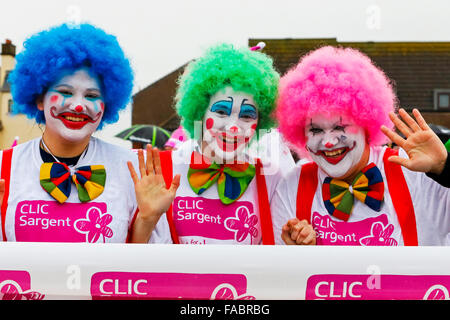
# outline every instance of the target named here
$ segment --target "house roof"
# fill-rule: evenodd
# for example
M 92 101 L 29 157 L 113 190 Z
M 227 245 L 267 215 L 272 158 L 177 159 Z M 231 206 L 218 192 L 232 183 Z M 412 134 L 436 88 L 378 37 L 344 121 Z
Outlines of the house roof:
M 414 107 L 421 109 L 427 121 L 432 122 L 450 127 L 450 113 L 434 113 L 434 89 L 450 89 L 450 42 L 340 42 L 335 38 L 311 39 L 260 39 L 249 39 L 249 46 L 253 46 L 262 41 L 266 43 L 263 52 L 273 57 L 275 66 L 282 75 L 299 62 L 300 57 L 310 51 L 325 45 L 330 45 L 355 48 L 367 54 L 394 82 L 397 95 L 401 106 L 407 109 Z M 184 69 L 186 64 L 153 83 L 133 96 L 132 124 L 151 124 L 160 126 L 170 131 L 177 129 L 180 120 L 174 108 L 174 101 L 177 85 L 177 79 Z
M 137 93 L 133 97 L 133 101 L 132 124 L 151 124 L 159 126 L 167 130 L 172 131 L 176 129 L 179 125 L 180 120 L 174 107 L 175 102 L 174 101 L 177 85 L 177 79 L 183 71 L 185 66 L 185 64 L 159 80 L 153 83 Z
M 430 110 L 434 108 L 434 89 L 450 89 L 450 42 L 339 42 L 336 38 L 314 39 L 259 39 L 249 39 L 249 46 L 253 46 L 262 41 L 267 44 L 263 51 L 274 59 L 274 63 L 279 72 L 283 74 L 298 63 L 300 57 L 310 51 L 325 45 L 329 45 L 355 48 L 365 53 L 393 80 L 401 106 L 407 108 L 417 107 Z

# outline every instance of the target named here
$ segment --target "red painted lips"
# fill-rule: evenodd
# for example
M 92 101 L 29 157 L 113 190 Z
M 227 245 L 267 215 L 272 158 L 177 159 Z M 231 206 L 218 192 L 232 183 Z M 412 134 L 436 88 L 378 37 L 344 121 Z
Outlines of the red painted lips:
M 54 110 L 55 112 L 55 108 L 51 108 L 51 115 L 55 118 L 61 120 L 64 125 L 68 128 L 73 130 L 77 130 L 82 129 L 85 125 L 89 123 L 96 123 L 101 115 L 101 113 L 98 114 L 95 119 L 93 119 L 87 115 L 85 114 L 80 114 L 76 113 L 66 112 L 56 115 L 55 116 Z
M 339 149 L 327 150 L 320 150 L 315 153 L 314 154 L 318 156 L 322 156 L 327 162 L 334 165 L 340 162 L 348 153 L 349 152 L 355 148 L 356 144 L 356 142 L 355 141 L 353 145 L 351 148 L 347 147 L 337 148 Z
M 250 139 L 250 137 L 238 136 L 230 136 L 225 133 L 226 132 L 219 133 L 215 133 L 211 131 L 210 130 L 211 135 L 215 138 L 218 145 L 223 151 L 228 152 L 232 152 L 236 150 L 237 148 L 243 144 L 248 143 Z

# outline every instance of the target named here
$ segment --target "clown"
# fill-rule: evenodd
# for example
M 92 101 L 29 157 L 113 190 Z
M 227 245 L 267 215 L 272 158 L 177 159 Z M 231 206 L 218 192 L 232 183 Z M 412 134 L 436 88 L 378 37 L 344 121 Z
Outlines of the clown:
M 132 152 L 94 138 L 92 134 L 108 123 L 117 122 L 119 111 L 125 108 L 130 99 L 133 83 L 133 74 L 129 63 L 115 37 L 89 24 L 83 24 L 71 27 L 65 24 L 34 34 L 26 42 L 23 50 L 17 57 L 17 64 L 10 77 L 15 113 L 22 113 L 33 119 L 39 124 L 45 124 L 42 137 L 3 151 L 1 155 L 1 188 L 3 203 L 1 210 L 2 225 L 1 234 L 3 241 L 64 242 L 126 242 L 130 228 L 139 228 L 141 215 L 147 215 L 144 207 L 138 212 L 133 182 L 126 168 L 127 161 L 137 162 L 137 158 Z M 136 231 L 134 235 L 139 238 L 140 232 Z M 131 225 L 134 217 L 137 223 Z
M 161 182 L 163 175 L 169 188 L 171 181 L 180 186 L 169 209 L 162 218 L 156 230 L 157 235 L 165 235 L 165 242 L 187 244 L 244 244 L 248 245 L 282 243 L 280 235 L 283 221 L 271 215 L 269 201 L 280 178 L 279 170 L 270 175 L 263 175 L 263 162 L 249 156 L 248 146 L 257 135 L 258 129 L 270 129 L 273 125 L 273 120 L 270 116 L 275 106 L 279 76 L 273 67 L 271 59 L 264 54 L 247 48 L 237 49 L 226 43 L 211 48 L 201 57 L 189 64 L 180 79 L 177 94 L 176 108 L 182 120 L 183 129 L 192 138 L 183 144 L 176 151 L 156 153 L 149 150 L 148 154 L 154 159 L 149 163 L 156 163 L 157 178 Z M 140 169 L 145 167 L 142 155 Z M 155 197 L 150 190 L 147 198 Z
M 444 185 L 448 176 L 448 154 L 440 140 L 427 125 L 417 110 L 413 111 L 415 120 L 402 109 L 398 110 L 401 118 L 394 114 L 396 99 L 391 83 L 382 71 L 376 67 L 368 57 L 356 50 L 330 47 L 323 47 L 303 57 L 298 65 L 280 79 L 280 93 L 276 112 L 281 132 L 295 150 L 303 157 L 309 157 L 313 162 L 295 168 L 279 186 L 271 204 L 273 215 L 287 213 L 286 219 L 291 218 L 283 227 L 282 238 L 288 244 L 302 244 L 309 242 L 325 245 L 449 245 L 450 229 L 450 191 Z M 388 141 L 387 137 L 401 147 L 399 154 L 383 145 Z M 404 134 L 405 140 L 393 131 L 393 124 Z

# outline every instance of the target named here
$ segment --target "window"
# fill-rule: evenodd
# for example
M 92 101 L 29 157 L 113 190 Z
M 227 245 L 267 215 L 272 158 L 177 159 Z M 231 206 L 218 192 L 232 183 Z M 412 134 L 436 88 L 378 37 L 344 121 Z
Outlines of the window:
M 9 70 L 5 72 L 5 76 L 3 80 L 3 83 L 0 89 L 1 91 L 5 92 L 9 92 L 10 90 L 10 85 L 8 81 L 8 77 L 9 77 L 11 71 Z M 1 78 L 0 81 L 2 80 Z M 1 85 L 1 81 L 0 83 Z
M 438 107 L 441 108 L 449 108 L 450 106 L 449 102 L 450 100 L 450 94 L 438 94 Z
M 12 108 L 13 104 L 13 100 L 11 99 L 9 99 L 8 102 L 8 113 L 12 113 L 13 112 Z
M 434 92 L 434 109 L 437 110 L 443 110 L 450 111 L 450 89 L 435 89 Z

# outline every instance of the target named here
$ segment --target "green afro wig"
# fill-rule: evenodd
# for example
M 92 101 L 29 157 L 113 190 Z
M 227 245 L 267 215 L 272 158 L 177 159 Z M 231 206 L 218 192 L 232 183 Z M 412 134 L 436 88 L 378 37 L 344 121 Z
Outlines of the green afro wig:
M 176 109 L 182 120 L 182 127 L 194 138 L 194 125 L 196 121 L 202 121 L 209 105 L 210 98 L 216 93 L 229 85 L 234 90 L 252 94 L 257 105 L 259 118 L 257 129 L 269 129 L 276 125 L 272 115 L 277 97 L 278 85 L 280 76 L 273 66 L 273 60 L 265 54 L 257 51 L 252 51 L 248 48 L 237 49 L 230 44 L 219 44 L 208 49 L 203 56 L 190 63 L 178 80 L 178 88 L 176 98 Z

